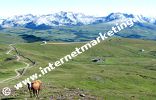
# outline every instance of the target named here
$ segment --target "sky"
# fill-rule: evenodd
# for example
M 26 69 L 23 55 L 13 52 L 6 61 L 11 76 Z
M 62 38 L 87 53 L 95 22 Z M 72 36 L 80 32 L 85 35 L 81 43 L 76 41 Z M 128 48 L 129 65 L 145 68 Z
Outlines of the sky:
M 105 16 L 113 12 L 129 13 L 136 14 L 141 14 L 147 16 L 155 17 L 156 15 L 155 10 L 156 12 L 156 5 L 155 7 L 156 1 L 156 0 L 0 0 L 0 17 L 9 17 L 15 15 L 31 14 L 36 15 L 49 14 L 62 11 L 67 11 L 72 12 L 83 13 L 87 15 L 101 16 Z

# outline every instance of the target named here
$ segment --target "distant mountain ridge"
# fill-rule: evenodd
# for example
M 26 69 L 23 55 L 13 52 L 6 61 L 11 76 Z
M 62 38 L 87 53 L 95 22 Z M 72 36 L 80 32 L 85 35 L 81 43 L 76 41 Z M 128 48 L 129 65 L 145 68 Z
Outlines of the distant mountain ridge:
M 116 25 L 116 23 L 120 23 L 127 20 L 128 19 L 138 17 L 138 15 L 122 13 L 111 13 L 107 16 L 99 17 L 92 16 L 88 16 L 84 14 L 81 13 L 65 12 L 62 11 L 57 13 L 44 15 L 36 16 L 31 14 L 14 16 L 4 19 L 0 19 L 0 43 L 15 43 L 28 42 L 49 41 L 55 41 L 72 42 L 76 42 L 89 41 L 95 39 L 99 34 L 97 33 L 102 32 L 106 32 L 112 28 L 112 26 Z M 131 38 L 149 40 L 156 40 L 156 18 L 141 16 L 143 15 L 139 15 L 142 21 L 142 23 L 137 23 L 132 27 L 127 28 L 114 35 L 114 37 Z
M 121 13 L 111 13 L 107 16 L 101 17 L 88 16 L 81 13 L 65 12 L 62 11 L 57 13 L 44 15 L 37 16 L 30 14 L 26 15 L 22 15 L 10 17 L 6 19 L 0 19 L 0 25 L 2 28 L 15 27 L 23 27 L 33 29 L 48 29 L 55 26 L 77 26 L 93 24 L 105 23 L 114 21 L 119 20 L 121 20 L 129 18 L 133 18 L 137 15 Z M 143 15 L 142 18 L 143 19 L 145 23 L 150 23 L 156 25 L 156 18 L 144 17 Z

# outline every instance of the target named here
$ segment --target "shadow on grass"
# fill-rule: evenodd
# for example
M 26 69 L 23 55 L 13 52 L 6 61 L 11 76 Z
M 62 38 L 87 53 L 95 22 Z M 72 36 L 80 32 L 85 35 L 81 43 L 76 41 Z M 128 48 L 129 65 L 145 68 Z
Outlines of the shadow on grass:
M 15 100 L 17 98 L 3 98 L 0 100 Z

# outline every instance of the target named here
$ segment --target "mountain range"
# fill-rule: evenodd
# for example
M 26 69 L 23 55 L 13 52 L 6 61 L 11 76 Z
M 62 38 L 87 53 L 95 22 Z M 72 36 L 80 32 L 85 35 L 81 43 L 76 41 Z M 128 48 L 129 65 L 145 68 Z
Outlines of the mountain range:
M 134 18 L 138 15 L 122 13 L 111 13 L 107 16 L 100 17 L 90 16 L 81 13 L 65 12 L 62 11 L 57 13 L 51 14 L 37 16 L 31 14 L 14 16 L 4 19 L 0 19 L 0 43 L 16 43 L 27 42 L 48 41 L 57 41 L 70 42 L 74 42 L 89 41 L 96 38 L 97 37 L 99 32 L 106 32 L 111 29 L 112 26 L 117 23 L 122 22 L 130 18 Z M 127 28 L 123 30 L 117 34 L 113 35 L 116 37 L 129 38 L 143 39 L 150 40 L 156 40 L 156 18 L 152 17 L 148 17 L 141 15 L 141 19 L 143 20 L 143 23 L 136 23 L 133 27 L 129 28 Z
M 14 16 L 4 19 L 0 19 L 0 25 L 2 28 L 15 27 L 23 27 L 33 29 L 48 29 L 54 26 L 77 26 L 86 25 L 95 24 L 111 22 L 117 20 L 123 20 L 129 18 L 133 18 L 137 15 L 121 13 L 111 13 L 107 16 L 100 17 L 88 16 L 81 13 L 65 12 L 62 11 L 57 13 L 44 15 L 37 16 L 30 14 L 24 15 Z M 146 23 L 156 24 L 156 18 L 148 17 L 146 17 L 142 16 L 142 18 L 145 22 Z

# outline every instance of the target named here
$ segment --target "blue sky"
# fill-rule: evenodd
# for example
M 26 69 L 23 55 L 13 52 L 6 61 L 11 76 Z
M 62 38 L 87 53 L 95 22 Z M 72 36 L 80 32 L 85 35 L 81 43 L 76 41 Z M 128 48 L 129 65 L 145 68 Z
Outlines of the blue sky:
M 156 1 L 156 0 L 0 0 L 0 17 L 8 17 L 14 15 L 25 14 L 29 14 L 29 13 L 37 15 L 43 14 L 47 14 L 62 11 L 81 12 L 88 15 L 103 16 L 104 16 L 112 12 L 121 12 L 137 14 L 142 14 L 148 16 L 156 16 L 155 10 L 156 12 L 156 5 L 155 7 Z

